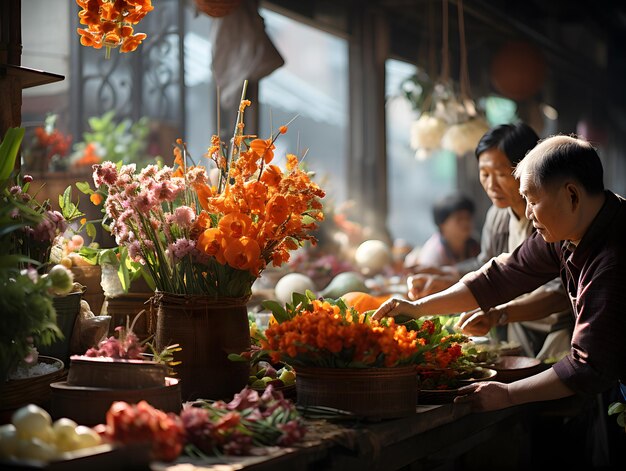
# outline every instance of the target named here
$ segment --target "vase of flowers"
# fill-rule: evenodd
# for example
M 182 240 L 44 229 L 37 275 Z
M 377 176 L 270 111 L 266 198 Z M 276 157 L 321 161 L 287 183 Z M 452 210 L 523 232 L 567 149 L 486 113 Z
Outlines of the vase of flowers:
M 186 359 L 178 368 L 184 400 L 196 397 L 218 399 L 238 392 L 247 383 L 247 369 L 236 370 L 227 360 L 228 354 L 242 352 L 249 344 L 249 331 L 245 306 L 251 294 L 251 286 L 269 264 L 279 266 L 289 260 L 290 252 L 308 241 L 315 242 L 311 233 L 323 217 L 321 201 L 325 194 L 298 165 L 298 157 L 286 154 L 283 168 L 274 159 L 274 141 L 288 129 L 284 125 L 268 140 L 244 134 L 244 109 L 251 104 L 245 99 L 245 84 L 231 145 L 224 144 L 218 136 L 213 136 L 207 154 L 208 166 L 194 164 L 181 139 L 176 142 L 173 167 L 149 165 L 138 173 L 134 165 L 117 166 L 110 161 L 94 167 L 94 184 L 106 197 L 104 219 L 120 247 L 127 247 L 130 259 L 141 263 L 156 288 L 155 304 L 158 310 L 156 346 L 161 349 L 165 343 L 180 343 Z M 215 355 L 225 358 L 218 368 L 228 368 L 229 372 L 209 370 L 208 365 L 195 362 Z M 241 332 L 220 333 L 226 318 L 232 321 Z M 228 388 L 207 377 L 222 378 L 232 376 Z M 216 349 L 211 338 L 220 338 L 224 343 Z
M 262 305 L 271 310 L 276 321 L 268 327 L 261 342 L 262 354 L 269 354 L 273 361 L 282 361 L 294 367 L 297 374 L 296 384 L 298 403 L 302 406 L 325 406 L 348 411 L 368 419 L 380 419 L 406 416 L 414 413 L 418 395 L 418 380 L 416 368 L 429 358 L 457 349 L 457 344 L 465 339 L 462 335 L 445 333 L 433 320 L 409 321 L 400 325 L 392 318 L 375 321 L 369 318 L 374 311 L 359 312 L 341 299 L 317 298 L 309 290 L 305 294 L 294 293 L 292 302 L 283 306 L 273 301 L 265 301 Z

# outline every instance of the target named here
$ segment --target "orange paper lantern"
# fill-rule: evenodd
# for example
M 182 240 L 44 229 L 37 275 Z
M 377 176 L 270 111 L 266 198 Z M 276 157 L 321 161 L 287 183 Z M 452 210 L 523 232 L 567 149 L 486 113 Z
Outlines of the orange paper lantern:
M 526 100 L 534 96 L 542 87 L 545 79 L 546 71 L 546 63 L 542 52 L 534 45 L 528 42 L 519 40 L 505 43 L 494 56 L 492 60 L 490 74 L 491 81 L 496 90 L 506 97 L 518 101 Z

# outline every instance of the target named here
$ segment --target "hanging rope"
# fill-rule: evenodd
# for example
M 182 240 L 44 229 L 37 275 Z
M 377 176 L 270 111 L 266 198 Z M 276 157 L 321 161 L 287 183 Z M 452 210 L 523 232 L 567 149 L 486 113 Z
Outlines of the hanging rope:
M 469 74 L 468 70 L 467 51 L 465 36 L 464 14 L 463 9 L 463 0 L 458 0 L 458 22 L 459 30 L 460 52 L 460 93 L 462 99 L 471 99 L 470 84 Z
M 428 74 L 431 80 L 435 80 L 434 79 L 436 72 L 436 57 L 435 42 L 434 38 L 435 34 L 435 22 L 434 7 L 432 2 L 428 2 L 428 39 L 429 43 L 428 54 Z
M 449 53 L 448 32 L 449 28 L 448 17 L 448 0 L 442 0 L 442 59 L 441 82 L 447 85 L 449 78 L 450 71 L 449 62 Z

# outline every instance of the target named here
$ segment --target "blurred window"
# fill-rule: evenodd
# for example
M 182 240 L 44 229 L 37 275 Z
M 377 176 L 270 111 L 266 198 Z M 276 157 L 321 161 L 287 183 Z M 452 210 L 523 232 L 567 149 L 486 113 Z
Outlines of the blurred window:
M 410 148 L 410 134 L 411 124 L 418 116 L 411 103 L 401 92 L 402 82 L 418 73 L 414 65 L 389 58 L 386 62 L 386 123 L 388 171 L 387 175 L 388 203 L 389 208 L 387 222 L 392 238 L 405 240 L 412 246 L 423 244 L 436 229 L 432 216 L 433 203 L 456 188 L 457 176 L 457 167 L 456 156 L 450 152 L 440 151 L 433 152 L 427 159 L 416 159 L 415 151 Z
M 346 40 L 289 18 L 267 9 L 261 9 L 260 14 L 264 18 L 267 33 L 285 61 L 285 65 L 259 81 L 259 136 L 268 136 L 296 116 L 287 133 L 276 140 L 276 156 L 284 156 L 288 151 L 301 157 L 306 153 L 304 163 L 308 169 L 316 173 L 316 180 L 327 193 L 326 203 L 340 203 L 346 199 L 345 185 L 348 144 L 348 45 Z

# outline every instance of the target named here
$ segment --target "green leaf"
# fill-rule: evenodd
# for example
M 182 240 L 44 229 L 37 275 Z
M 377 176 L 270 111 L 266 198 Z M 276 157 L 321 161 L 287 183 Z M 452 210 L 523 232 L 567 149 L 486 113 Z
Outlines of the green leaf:
M 95 193 L 93 189 L 90 186 L 88 182 L 76 182 L 75 184 L 78 190 L 85 194 L 90 195 Z
M 290 320 L 290 317 L 287 312 L 281 304 L 276 301 L 272 300 L 264 300 L 261 304 L 264 308 L 270 310 L 276 320 L 279 324 L 286 321 Z
M 608 415 L 612 415 L 620 413 L 626 411 L 626 404 L 619 402 L 615 402 L 611 404 L 610 405 L 608 409 Z
M 14 169 L 16 158 L 18 154 L 19 147 L 22 141 L 25 132 L 25 128 L 8 128 L 0 146 L 0 182 L 8 179 Z
M 227 358 L 231 361 L 240 362 L 244 362 L 248 361 L 248 360 L 240 355 L 241 354 L 230 353 Z
M 310 302 L 309 298 L 304 294 L 295 292 L 293 293 L 292 294 L 292 302 L 294 307 L 297 307 L 300 303 L 304 306 L 309 306 Z
M 87 223 L 85 228 L 86 230 L 87 235 L 92 239 L 96 237 L 96 229 L 93 223 Z

